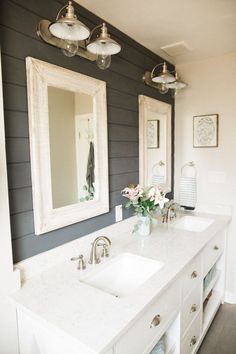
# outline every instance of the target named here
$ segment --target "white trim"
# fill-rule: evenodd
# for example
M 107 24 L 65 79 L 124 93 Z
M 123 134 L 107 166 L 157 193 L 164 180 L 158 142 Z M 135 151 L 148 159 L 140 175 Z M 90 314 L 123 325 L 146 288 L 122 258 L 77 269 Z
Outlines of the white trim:
M 106 94 L 106 83 L 102 81 L 29 57 L 26 58 L 29 119 L 30 147 L 34 213 L 35 229 L 35 234 L 40 234 L 91 218 L 109 211 L 108 172 L 107 121 Z M 94 123 L 95 167 L 96 199 L 81 203 L 77 203 L 57 208 L 53 208 L 51 177 L 50 146 L 49 133 L 48 102 L 48 87 L 51 86 L 75 92 L 81 92 L 93 97 Z
M 224 300 L 226 303 L 235 304 L 236 304 L 236 297 L 235 293 L 230 292 L 226 291 L 225 295 Z
M 17 320 L 16 322 L 16 311 L 11 305 L 7 303 L 7 296 L 13 292 L 20 288 L 20 275 L 18 270 L 14 271 L 13 266 L 12 248 L 11 239 L 8 191 L 7 172 L 6 157 L 5 140 L 4 117 L 3 103 L 2 84 L 1 59 L 1 50 L 0 52 L 0 191 L 1 189 L 0 198 L 0 223 L 1 227 L 0 238 L 0 301 L 0 344 L 1 342 L 0 352 L 6 354 L 18 354 Z

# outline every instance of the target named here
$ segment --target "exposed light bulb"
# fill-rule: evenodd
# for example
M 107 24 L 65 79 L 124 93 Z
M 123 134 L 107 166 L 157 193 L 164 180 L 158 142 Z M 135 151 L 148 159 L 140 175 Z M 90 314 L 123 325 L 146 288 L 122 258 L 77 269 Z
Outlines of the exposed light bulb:
M 158 88 L 160 93 L 162 94 L 166 94 L 168 92 L 168 88 L 165 83 L 161 83 L 161 85 L 160 83 Z
M 63 54 L 67 56 L 67 57 L 71 57 L 75 56 L 78 50 L 79 46 L 77 41 L 66 40 L 65 43 L 65 48 L 62 48 L 62 50 Z
M 110 67 L 111 63 L 111 55 L 97 55 L 96 63 L 99 68 L 103 70 L 104 70 Z

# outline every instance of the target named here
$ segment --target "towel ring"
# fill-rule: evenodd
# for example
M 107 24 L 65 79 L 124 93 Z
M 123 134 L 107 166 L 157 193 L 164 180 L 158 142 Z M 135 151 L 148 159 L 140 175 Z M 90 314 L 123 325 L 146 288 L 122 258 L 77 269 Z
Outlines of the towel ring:
M 195 164 L 194 161 L 190 161 L 188 162 L 182 166 L 181 171 L 181 177 L 183 174 L 183 172 L 186 167 L 188 167 L 193 168 L 195 173 L 194 177 L 198 176 L 197 175 L 197 169 Z
M 159 162 L 153 165 L 152 169 L 152 173 L 154 173 L 154 169 L 159 166 L 160 167 L 161 167 L 165 166 L 165 162 L 161 160 Z

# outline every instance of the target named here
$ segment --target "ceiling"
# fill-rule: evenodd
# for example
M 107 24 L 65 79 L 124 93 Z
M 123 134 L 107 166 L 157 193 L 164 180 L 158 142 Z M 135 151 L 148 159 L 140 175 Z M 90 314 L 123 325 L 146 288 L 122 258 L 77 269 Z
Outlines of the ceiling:
M 185 62 L 199 60 L 232 52 L 236 52 L 236 0 L 147 0 L 145 1 L 135 0 L 75 0 L 80 4 L 109 23 L 116 27 L 152 51 L 175 64 L 180 64 Z M 161 47 L 184 41 L 188 48 L 184 53 L 174 56 L 167 55 L 161 48 Z

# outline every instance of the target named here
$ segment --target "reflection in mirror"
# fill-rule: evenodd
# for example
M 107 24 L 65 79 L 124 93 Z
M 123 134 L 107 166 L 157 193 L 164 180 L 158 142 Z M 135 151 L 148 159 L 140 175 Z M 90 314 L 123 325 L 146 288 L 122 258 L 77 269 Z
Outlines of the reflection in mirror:
M 94 143 L 93 104 L 92 96 L 85 94 L 60 89 L 55 87 L 49 86 L 48 91 L 49 130 L 50 138 L 50 149 L 51 173 L 53 208 L 57 208 L 82 201 L 91 200 L 95 198 L 95 176 Z
M 107 120 L 106 101 L 106 86 L 105 82 L 50 64 L 31 58 L 27 58 L 27 84 L 29 115 L 31 161 L 35 233 L 40 234 L 105 213 L 109 211 L 108 186 Z
M 166 191 L 171 191 L 171 105 L 142 95 L 139 95 L 139 145 L 140 167 L 139 176 L 140 174 L 140 184 L 147 186 L 154 185 L 162 185 Z

